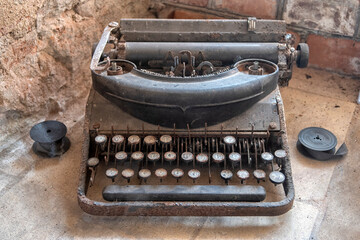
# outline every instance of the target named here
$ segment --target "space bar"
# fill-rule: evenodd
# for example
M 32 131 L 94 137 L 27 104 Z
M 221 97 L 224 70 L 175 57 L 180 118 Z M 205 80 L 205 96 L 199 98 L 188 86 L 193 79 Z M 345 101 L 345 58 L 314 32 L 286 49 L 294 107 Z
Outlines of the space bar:
M 242 201 L 259 202 L 264 200 L 266 196 L 266 191 L 263 186 L 245 185 L 167 185 L 127 185 L 123 186 L 119 185 L 109 185 L 104 188 L 103 193 L 103 198 L 108 201 Z

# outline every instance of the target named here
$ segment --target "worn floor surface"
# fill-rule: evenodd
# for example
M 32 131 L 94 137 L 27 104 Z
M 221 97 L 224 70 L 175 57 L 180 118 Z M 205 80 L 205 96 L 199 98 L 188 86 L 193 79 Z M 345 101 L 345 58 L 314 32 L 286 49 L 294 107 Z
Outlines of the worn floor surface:
M 360 87 L 360 80 L 345 77 L 313 69 L 296 69 L 289 86 L 281 90 L 285 106 L 287 125 L 296 195 L 294 206 L 287 214 L 275 217 L 99 217 L 86 214 L 77 205 L 76 192 L 81 154 L 81 136 L 85 103 L 79 103 L 78 107 L 61 116 L 58 120 L 65 122 L 69 128 L 68 135 L 72 143 L 70 150 L 59 159 L 42 159 L 30 152 L 31 139 L 26 135 L 0 153 L 0 239 L 83 239 L 87 238 L 162 239 L 279 239 L 359 239 L 360 231 L 359 223 L 360 219 L 360 147 L 360 107 L 355 103 Z M 337 136 L 339 145 L 345 140 L 349 149 L 349 153 L 344 159 L 322 162 L 307 159 L 297 152 L 295 145 L 299 131 L 307 126 L 315 126 L 327 128 Z

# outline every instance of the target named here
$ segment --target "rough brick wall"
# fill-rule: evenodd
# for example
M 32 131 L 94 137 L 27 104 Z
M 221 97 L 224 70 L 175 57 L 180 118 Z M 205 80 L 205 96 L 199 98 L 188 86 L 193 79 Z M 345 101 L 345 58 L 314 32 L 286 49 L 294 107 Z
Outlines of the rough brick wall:
M 160 17 L 167 17 L 166 14 L 170 17 L 179 18 L 238 18 L 250 16 L 254 16 L 258 18 L 273 19 L 284 19 L 288 25 L 288 31 L 294 34 L 297 38 L 297 42 L 308 42 L 310 49 L 310 66 L 321 68 L 359 77 L 360 75 L 360 0 L 248 0 L 167 0 L 162 1 L 168 10 L 164 11 Z
M 36 0 L 22 1 L 0 0 L 0 150 L 10 144 L 12 139 L 28 134 L 29 126 L 44 118 L 55 118 L 63 114 L 74 110 L 74 104 L 82 100 L 81 109 L 85 109 L 85 99 L 91 86 L 91 80 L 89 68 L 92 44 L 99 39 L 104 28 L 110 21 L 118 21 L 123 17 L 154 17 L 148 11 L 150 0 L 135 1 L 129 0 L 120 1 L 112 0 Z M 73 114 L 74 120 L 78 117 L 76 114 L 81 116 L 81 111 Z

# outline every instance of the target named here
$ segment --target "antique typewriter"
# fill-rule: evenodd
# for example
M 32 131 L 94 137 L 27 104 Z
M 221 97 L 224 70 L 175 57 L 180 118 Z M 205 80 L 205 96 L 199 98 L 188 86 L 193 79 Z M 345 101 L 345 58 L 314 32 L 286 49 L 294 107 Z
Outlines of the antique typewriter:
M 294 194 L 284 115 L 283 105 L 278 86 L 286 86 L 291 77 L 293 64 L 303 68 L 307 66 L 309 50 L 306 44 L 300 43 L 295 49 L 293 36 L 286 33 L 286 25 L 284 21 L 249 18 L 241 20 L 178 20 L 156 19 L 121 19 L 120 23 L 112 22 L 106 27 L 99 42 L 94 45 L 91 66 L 93 85 L 86 108 L 83 151 L 78 197 L 79 206 L 87 213 L 98 215 L 181 215 L 204 216 L 279 215 L 288 211 L 292 206 Z

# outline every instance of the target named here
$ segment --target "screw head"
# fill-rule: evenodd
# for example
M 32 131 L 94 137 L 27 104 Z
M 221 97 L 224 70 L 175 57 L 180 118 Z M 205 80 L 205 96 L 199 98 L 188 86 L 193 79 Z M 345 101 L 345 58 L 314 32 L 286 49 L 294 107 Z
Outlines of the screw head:
M 277 128 L 277 124 L 274 122 L 270 122 L 269 127 L 271 129 L 276 129 Z

